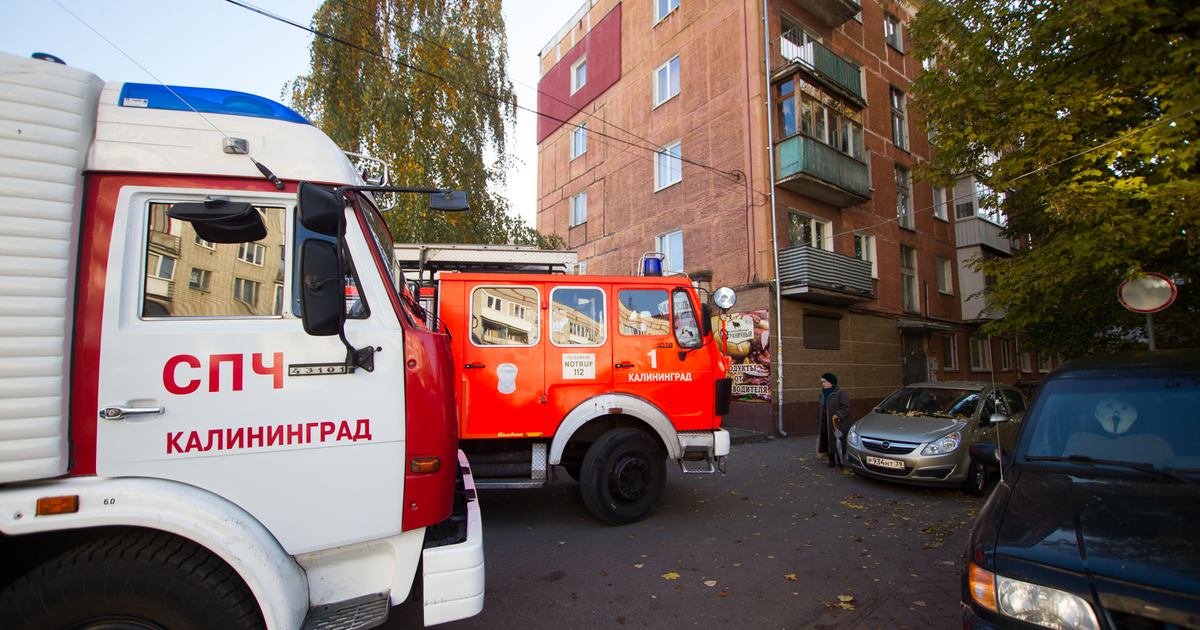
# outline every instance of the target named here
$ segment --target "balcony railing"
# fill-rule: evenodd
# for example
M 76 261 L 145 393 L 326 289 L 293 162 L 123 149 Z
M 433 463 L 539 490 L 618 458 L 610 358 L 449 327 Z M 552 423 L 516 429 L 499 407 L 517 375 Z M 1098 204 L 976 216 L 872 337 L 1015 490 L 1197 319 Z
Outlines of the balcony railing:
M 854 18 L 861 10 L 861 3 L 857 0 L 793 0 L 799 5 L 831 27 L 836 28 L 847 21 Z
M 773 71 L 792 63 L 798 63 L 833 87 L 845 92 L 859 101 L 863 101 L 862 81 L 859 69 L 820 43 L 813 41 L 807 41 L 802 31 L 795 29 L 782 34 L 773 48 L 775 59 L 772 65 Z
M 779 281 L 782 295 L 798 299 L 836 304 L 850 304 L 875 299 L 870 262 L 808 246 L 799 246 L 779 251 Z
M 840 208 L 863 203 L 871 199 L 870 171 L 866 163 L 860 161 L 808 136 L 796 134 L 776 143 L 776 184 L 799 194 L 823 201 Z

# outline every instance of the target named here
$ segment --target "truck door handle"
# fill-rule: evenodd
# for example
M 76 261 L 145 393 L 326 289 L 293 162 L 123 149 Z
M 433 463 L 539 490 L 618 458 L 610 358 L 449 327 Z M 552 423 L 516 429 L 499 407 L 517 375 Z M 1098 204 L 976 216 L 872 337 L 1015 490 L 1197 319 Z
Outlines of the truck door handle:
M 617 368 L 631 368 L 635 365 L 631 362 L 620 362 L 615 364 L 616 369 Z
M 468 363 L 464 365 L 464 369 L 469 369 L 486 368 L 486 364 Z
M 162 414 L 165 412 L 165 407 L 124 407 L 115 406 L 102 409 L 99 413 L 100 419 L 113 420 L 119 420 L 131 416 Z

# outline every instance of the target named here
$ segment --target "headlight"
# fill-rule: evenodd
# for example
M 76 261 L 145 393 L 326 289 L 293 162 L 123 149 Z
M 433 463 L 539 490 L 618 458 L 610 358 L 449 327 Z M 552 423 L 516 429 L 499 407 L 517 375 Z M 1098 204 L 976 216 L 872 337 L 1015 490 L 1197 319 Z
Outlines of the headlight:
M 954 432 L 932 442 L 923 449 L 921 454 L 925 456 L 940 455 L 950 453 L 957 449 L 960 444 L 961 436 L 960 432 Z
M 1059 590 L 998 576 L 971 563 L 969 574 L 973 598 L 980 605 L 1009 617 L 1056 630 L 1098 630 L 1098 622 L 1092 607 L 1084 600 L 1074 595 Z
M 857 429 L 857 423 L 851 427 L 851 428 L 848 434 L 848 441 L 852 446 L 859 447 L 860 445 L 859 435 Z

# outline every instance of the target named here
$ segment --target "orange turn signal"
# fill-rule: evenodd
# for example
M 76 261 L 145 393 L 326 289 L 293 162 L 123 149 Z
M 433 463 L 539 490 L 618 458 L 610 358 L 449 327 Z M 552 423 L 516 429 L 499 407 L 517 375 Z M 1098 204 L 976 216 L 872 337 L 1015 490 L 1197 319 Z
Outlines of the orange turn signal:
M 994 574 L 981 568 L 972 562 L 969 566 L 969 583 L 974 601 L 985 608 L 994 612 L 998 611 Z
M 432 457 L 427 458 L 415 458 L 410 461 L 410 471 L 413 473 L 432 473 L 440 470 L 440 463 L 438 458 Z
M 78 511 L 78 495 L 68 495 L 70 496 L 48 497 L 38 499 L 36 512 L 38 516 L 45 515 L 69 513 L 74 513 Z

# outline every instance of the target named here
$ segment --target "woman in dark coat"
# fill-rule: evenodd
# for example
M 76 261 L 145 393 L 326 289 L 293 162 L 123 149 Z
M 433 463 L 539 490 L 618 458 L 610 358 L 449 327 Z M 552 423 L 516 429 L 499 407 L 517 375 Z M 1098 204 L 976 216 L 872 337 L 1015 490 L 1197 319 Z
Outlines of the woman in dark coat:
M 851 409 L 849 397 L 846 391 L 837 385 L 838 378 L 831 373 L 824 373 L 821 378 L 822 390 L 818 398 L 818 414 L 820 430 L 818 445 L 818 455 L 827 454 L 829 459 L 828 467 L 840 467 L 844 465 L 845 437 L 849 424 Z

